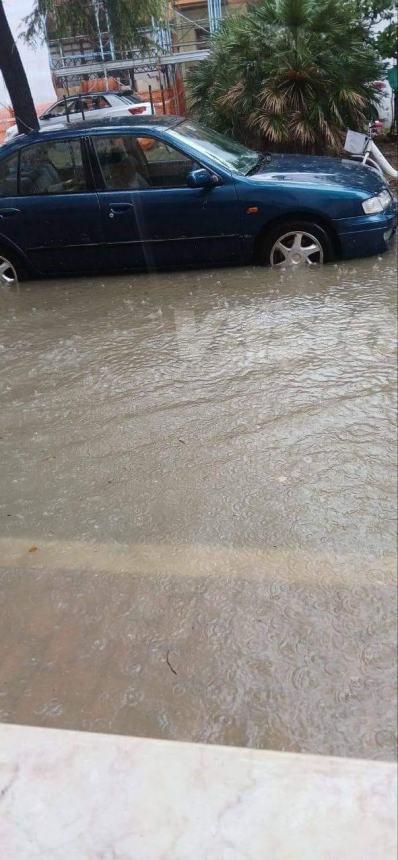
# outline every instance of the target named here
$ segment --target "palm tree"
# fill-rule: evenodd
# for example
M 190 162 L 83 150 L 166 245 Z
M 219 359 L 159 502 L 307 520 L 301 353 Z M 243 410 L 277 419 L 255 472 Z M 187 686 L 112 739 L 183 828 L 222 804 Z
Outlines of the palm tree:
M 11 100 L 17 126 L 20 133 L 38 129 L 39 125 L 30 89 L 17 47 L 6 17 L 2 1 L 0 0 L 0 69 Z
M 191 106 L 197 117 L 219 130 L 229 132 L 245 142 L 279 149 L 312 152 L 334 151 L 340 148 L 345 128 L 363 129 L 378 95 L 371 82 L 383 75 L 383 66 L 373 48 L 364 38 L 364 28 L 351 0 L 263 0 L 245 14 L 227 18 L 213 41 L 210 57 L 199 64 L 191 75 Z

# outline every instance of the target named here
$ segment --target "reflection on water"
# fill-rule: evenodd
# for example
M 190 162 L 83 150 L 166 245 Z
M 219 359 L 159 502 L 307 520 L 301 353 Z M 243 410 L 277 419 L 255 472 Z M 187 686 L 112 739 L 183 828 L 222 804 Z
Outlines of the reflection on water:
M 44 565 L 26 578 L 14 563 L 3 574 L 3 605 L 8 608 L 1 646 L 10 656 L 14 681 L 7 681 L 3 719 L 325 752 L 388 757 L 392 754 L 393 708 L 390 688 L 394 634 L 392 578 L 377 570 L 395 550 L 395 257 L 390 256 L 293 274 L 243 269 L 32 283 L 0 295 L 2 494 L 0 509 L 1 536 L 25 541 L 35 567 L 44 541 L 69 542 L 61 569 Z M 186 578 L 168 564 L 115 576 L 119 544 L 159 547 L 184 547 Z M 75 541 L 107 545 L 107 562 L 81 574 Z M 196 569 L 196 548 L 204 546 L 227 550 L 212 579 Z M 259 552 L 265 557 L 254 577 L 231 561 L 230 553 Z M 185 665 L 182 676 L 173 676 L 163 658 L 167 651 Z M 288 584 L 273 560 L 280 553 L 287 553 Z M 311 577 L 302 582 L 303 556 L 314 560 Z

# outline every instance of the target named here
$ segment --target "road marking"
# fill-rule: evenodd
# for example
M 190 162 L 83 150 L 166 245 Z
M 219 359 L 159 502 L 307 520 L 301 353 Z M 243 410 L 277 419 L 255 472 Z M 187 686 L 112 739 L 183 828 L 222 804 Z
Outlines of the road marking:
M 56 572 L 62 570 L 145 576 L 157 574 L 182 577 L 209 576 L 257 579 L 275 579 L 293 582 L 343 583 L 353 587 L 357 585 L 394 584 L 396 567 L 395 557 L 391 555 L 374 558 L 353 553 L 340 554 L 277 549 L 263 550 L 203 545 L 129 544 L 54 540 L 42 540 L 37 535 L 24 538 L 0 537 L 0 568 L 7 569 Z

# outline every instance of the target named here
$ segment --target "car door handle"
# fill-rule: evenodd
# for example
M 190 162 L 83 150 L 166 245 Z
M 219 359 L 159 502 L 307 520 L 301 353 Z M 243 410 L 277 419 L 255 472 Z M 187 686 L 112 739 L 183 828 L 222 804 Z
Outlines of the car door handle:
M 0 208 L 0 218 L 4 218 L 13 217 L 17 215 L 20 211 L 18 208 Z
M 129 210 L 133 208 L 133 204 L 126 202 L 127 203 L 114 204 L 110 206 L 109 214 L 109 218 L 114 218 L 115 216 L 125 214 Z

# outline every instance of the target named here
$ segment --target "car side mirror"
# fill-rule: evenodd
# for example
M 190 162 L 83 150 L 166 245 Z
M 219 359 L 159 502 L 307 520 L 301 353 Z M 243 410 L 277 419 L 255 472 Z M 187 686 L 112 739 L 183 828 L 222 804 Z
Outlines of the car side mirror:
M 208 170 L 204 168 L 200 168 L 192 170 L 188 173 L 187 178 L 187 183 L 190 188 L 210 188 L 215 186 L 219 184 L 219 180 L 217 176 Z

